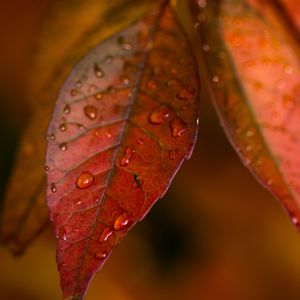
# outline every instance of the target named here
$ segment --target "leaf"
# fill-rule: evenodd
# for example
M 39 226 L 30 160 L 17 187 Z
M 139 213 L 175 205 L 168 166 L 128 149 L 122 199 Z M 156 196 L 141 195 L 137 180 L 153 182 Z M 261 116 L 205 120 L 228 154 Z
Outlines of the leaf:
M 143 12 L 150 4 L 146 1 L 142 2 L 129 0 L 114 0 L 109 3 L 97 0 L 81 1 L 57 1 L 51 2 L 44 17 L 38 37 L 35 43 L 35 47 L 30 60 L 31 67 L 23 84 L 23 93 L 24 99 L 29 99 L 29 107 L 32 117 L 24 132 L 16 158 L 15 166 L 7 188 L 1 220 L 1 241 L 15 254 L 21 254 L 47 223 L 48 214 L 45 202 L 44 191 L 45 179 L 44 173 L 45 137 L 52 110 L 60 87 L 75 63 L 85 52 L 107 36 L 128 23 L 122 12 L 122 8 L 127 7 L 126 16 L 129 20 L 137 17 L 137 12 Z M 105 24 L 109 25 L 105 30 L 101 28 Z
M 299 176 L 299 153 L 300 149 L 299 138 L 300 123 L 299 118 L 300 75 L 299 52 L 297 40 L 286 25 L 278 10 L 270 2 L 250 1 L 210 1 L 204 8 L 197 1 L 193 1 L 191 10 L 197 20 L 196 25 L 199 35 L 203 38 L 202 45 L 210 83 L 214 96 L 215 104 L 222 124 L 228 136 L 244 163 L 260 182 L 265 187 L 280 200 L 290 215 L 293 222 L 298 226 L 300 217 L 299 208 L 300 187 Z
M 61 277 L 61 284 L 65 299 L 82 299 L 88 285 L 95 272 L 99 270 L 115 247 L 134 224 L 143 218 L 157 199 L 163 196 L 175 174 L 183 161 L 190 156 L 196 138 L 198 110 L 199 82 L 196 65 L 188 43 L 167 1 L 163 1 L 143 19 L 136 22 L 91 50 L 73 70 L 61 89 L 48 131 L 48 146 L 46 160 L 48 175 L 48 186 L 47 191 L 48 205 L 58 241 L 57 262 Z

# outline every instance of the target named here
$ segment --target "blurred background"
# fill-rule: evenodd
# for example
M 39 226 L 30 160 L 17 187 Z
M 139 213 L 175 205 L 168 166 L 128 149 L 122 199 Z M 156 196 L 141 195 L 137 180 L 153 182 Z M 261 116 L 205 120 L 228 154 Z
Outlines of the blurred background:
M 164 300 L 168 299 L 181 300 L 300 300 L 300 237 L 276 200 L 271 197 L 252 177 L 242 164 L 225 137 L 209 99 L 204 95 L 201 100 L 200 129 L 198 141 L 192 158 L 184 164 L 164 198 L 155 205 L 143 222 L 137 225 L 114 252 L 102 270 L 97 274 L 88 292 L 85 300 Z M 56 0 L 12 0 L 0 2 L 0 133 L 1 137 L 0 152 L 0 190 L 1 196 L 13 165 L 13 159 L 23 130 L 28 122 L 32 110 L 24 92 L 22 84 L 26 78 L 33 53 L 32 46 L 49 8 Z M 28 249 L 24 255 L 14 259 L 6 249 L 0 247 L 0 300 L 61 300 L 58 275 L 55 263 L 55 240 L 49 226 Z M 79 0 L 67 0 L 69 4 L 79 4 Z

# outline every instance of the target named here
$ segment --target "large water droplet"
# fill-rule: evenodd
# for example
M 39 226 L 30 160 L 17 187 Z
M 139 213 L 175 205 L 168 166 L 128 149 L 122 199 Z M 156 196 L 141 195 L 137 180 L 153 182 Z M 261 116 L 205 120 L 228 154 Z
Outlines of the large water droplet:
M 98 112 L 96 107 L 91 105 L 86 105 L 84 108 L 84 112 L 85 116 L 89 118 L 91 120 L 95 120 L 97 117 L 97 112 Z
M 77 178 L 76 182 L 76 186 L 81 189 L 86 189 L 93 185 L 94 181 L 94 177 L 93 174 L 87 171 L 83 171 L 80 176 Z
M 94 73 L 97 78 L 102 78 L 104 77 L 104 73 L 103 71 L 97 63 L 95 63 L 94 66 Z
M 150 123 L 154 124 L 156 125 L 161 124 L 167 120 L 169 116 L 170 112 L 170 110 L 167 106 L 163 105 L 159 107 L 155 109 L 154 109 L 150 115 L 149 119 Z
M 129 51 L 132 50 L 132 45 L 128 42 L 125 41 L 123 37 L 119 37 L 117 41 L 120 46 L 123 50 Z
M 52 183 L 51 186 L 51 190 L 53 193 L 57 192 L 57 188 L 55 183 Z
M 178 99 L 183 100 L 187 100 L 194 97 L 196 90 L 193 88 L 189 86 L 185 86 L 187 87 L 183 87 L 179 92 L 177 96 Z
M 70 105 L 68 104 L 66 104 L 63 110 L 63 111 L 65 114 L 69 114 L 71 110 Z
M 124 213 L 118 217 L 117 218 L 114 223 L 114 228 L 117 232 L 118 231 L 128 228 L 130 226 L 131 226 L 134 221 L 134 219 L 130 216 L 128 214 Z
M 124 166 L 128 165 L 132 157 L 135 152 L 135 149 L 129 148 L 131 147 L 126 147 L 124 151 L 124 155 L 120 160 L 119 162 L 120 166 Z
M 65 132 L 67 129 L 67 125 L 64 123 L 62 123 L 59 127 L 59 128 L 61 132 Z
M 60 150 L 65 151 L 67 150 L 68 146 L 68 144 L 66 143 L 61 143 L 59 146 Z
M 108 255 L 109 254 L 105 251 L 101 252 L 100 252 L 96 254 L 95 253 L 95 258 L 99 260 L 101 260 L 105 259 Z
M 113 233 L 113 229 L 111 228 L 105 228 L 102 232 L 102 233 L 99 240 L 101 242 L 107 242 L 110 237 L 110 235 L 111 237 Z
M 187 127 L 187 125 L 180 117 L 176 117 L 170 121 L 170 128 L 172 132 L 172 136 L 175 138 L 181 136 L 185 131 Z

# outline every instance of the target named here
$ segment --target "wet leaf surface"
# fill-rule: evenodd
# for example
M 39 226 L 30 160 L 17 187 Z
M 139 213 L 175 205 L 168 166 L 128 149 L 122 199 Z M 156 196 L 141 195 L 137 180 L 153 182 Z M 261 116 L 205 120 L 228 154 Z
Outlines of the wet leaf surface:
M 48 131 L 48 146 L 46 159 L 48 182 L 47 193 L 48 205 L 58 241 L 57 260 L 64 297 L 68 299 L 82 299 L 90 280 L 105 262 L 112 250 L 120 241 L 134 224 L 142 219 L 157 199 L 163 196 L 175 174 L 183 161 L 190 156 L 196 138 L 197 130 L 199 83 L 197 68 L 188 43 L 182 30 L 176 20 L 173 12 L 166 1 L 162 1 L 158 6 L 143 19 L 133 24 L 105 41 L 88 53 L 72 71 L 61 89 Z
M 299 199 L 300 195 L 299 168 L 300 163 L 299 158 L 300 145 L 299 141 L 300 117 L 299 97 L 300 93 L 300 71 L 298 41 L 285 22 L 284 18 L 272 2 L 251 0 L 247 1 L 235 1 L 213 1 L 201 6 L 200 2 L 194 1 L 193 10 L 196 22 L 195 28 L 202 37 L 202 48 L 207 64 L 209 81 L 214 94 L 215 102 L 222 124 L 227 134 L 244 163 L 263 185 L 278 198 L 288 211 L 294 224 L 299 227 Z

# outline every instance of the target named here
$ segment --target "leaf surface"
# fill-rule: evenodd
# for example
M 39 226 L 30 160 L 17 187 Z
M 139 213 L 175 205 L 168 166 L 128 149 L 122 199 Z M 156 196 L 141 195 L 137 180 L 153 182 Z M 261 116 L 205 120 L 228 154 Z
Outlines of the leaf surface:
M 45 202 L 45 191 L 44 160 L 46 144 L 45 137 L 51 114 L 60 87 L 73 66 L 83 54 L 110 34 L 118 30 L 145 10 L 149 5 L 149 1 L 123 0 L 115 0 L 108 2 L 95 0 L 83 1 L 65 1 L 53 0 L 49 6 L 40 25 L 40 31 L 36 38 L 34 48 L 29 59 L 30 69 L 27 65 L 18 67 L 27 70 L 26 79 L 18 88 L 22 89 L 21 95 L 29 101 L 28 109 L 31 117 L 24 131 L 16 158 L 15 165 L 6 192 L 1 219 L 1 240 L 15 255 L 23 252 L 27 246 L 47 224 L 48 214 Z M 127 10 L 125 19 L 122 11 L 125 6 Z M 29 48 L 33 48 L 32 44 Z
M 300 127 L 300 107 L 299 103 L 300 89 L 300 73 L 299 52 L 297 40 L 291 33 L 277 9 L 272 5 L 272 1 L 230 1 L 210 1 L 206 6 L 197 1 L 193 1 L 192 9 L 196 22 L 195 26 L 202 38 L 202 47 L 208 71 L 208 77 L 215 101 L 215 105 L 224 128 L 229 138 L 245 164 L 261 183 L 278 198 L 287 210 L 295 224 L 299 227 L 300 173 L 300 161 L 299 157 L 300 149 L 299 137 Z
M 48 205 L 58 241 L 57 262 L 61 277 L 61 284 L 65 299 L 82 299 L 88 284 L 96 271 L 100 269 L 113 249 L 120 241 L 134 224 L 142 219 L 157 199 L 162 197 L 182 162 L 190 156 L 196 138 L 198 111 L 199 81 L 196 65 L 189 46 L 184 34 L 167 2 L 163 1 L 143 19 L 133 24 L 91 50 L 72 71 L 61 90 L 48 132 L 48 147 L 47 154 L 48 184 L 47 193 Z

